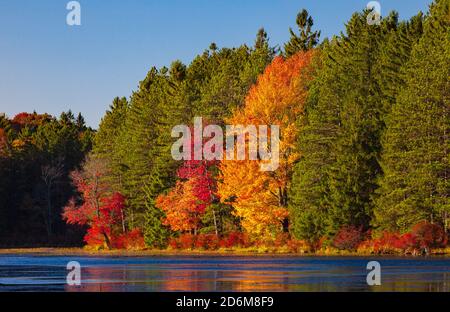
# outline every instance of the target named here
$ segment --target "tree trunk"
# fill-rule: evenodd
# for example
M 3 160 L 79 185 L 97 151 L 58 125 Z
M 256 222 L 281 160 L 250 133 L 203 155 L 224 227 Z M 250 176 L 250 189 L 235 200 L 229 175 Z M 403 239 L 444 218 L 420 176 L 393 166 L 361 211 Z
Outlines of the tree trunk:
M 282 207 L 286 208 L 288 203 L 287 193 L 287 189 L 285 188 L 281 188 L 280 186 L 279 191 L 279 203 L 280 207 Z M 282 223 L 282 230 L 283 232 L 288 233 L 289 231 L 289 222 L 288 218 L 285 218 Z
M 103 232 L 103 235 L 105 239 L 105 244 L 106 242 L 107 247 L 110 251 L 111 247 L 111 245 L 110 240 L 107 234 Z
M 218 228 L 217 223 L 216 216 L 214 208 L 212 208 L 213 215 L 213 219 L 214 223 L 215 231 L 216 236 L 220 235 L 218 233 Z

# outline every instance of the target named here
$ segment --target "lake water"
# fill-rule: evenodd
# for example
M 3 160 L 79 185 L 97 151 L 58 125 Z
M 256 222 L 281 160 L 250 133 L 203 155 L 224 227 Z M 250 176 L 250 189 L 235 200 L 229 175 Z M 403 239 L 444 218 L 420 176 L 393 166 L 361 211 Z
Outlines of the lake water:
M 28 256 L 1 255 L 0 260 L 0 291 L 151 291 L 292 291 L 296 292 L 303 291 L 429 291 L 450 292 L 450 258 L 384 258 L 368 257 L 364 258 L 346 257 L 289 257 L 279 256 L 275 257 L 265 256 L 251 257 L 175 256 L 135 257 L 92 257 Z M 78 261 L 81 266 L 81 286 L 66 286 L 67 263 L 71 261 Z M 366 280 L 367 272 L 367 263 L 373 260 L 381 263 L 381 286 L 368 286 Z

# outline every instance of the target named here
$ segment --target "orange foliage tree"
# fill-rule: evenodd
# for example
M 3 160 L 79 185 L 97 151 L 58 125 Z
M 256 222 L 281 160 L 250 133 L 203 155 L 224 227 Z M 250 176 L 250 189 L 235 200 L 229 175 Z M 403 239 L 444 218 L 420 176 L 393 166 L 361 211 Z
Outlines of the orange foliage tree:
M 215 183 L 209 171 L 209 166 L 211 162 L 203 161 L 198 161 L 194 166 L 189 164 L 197 161 L 186 161 L 178 172 L 178 177 L 182 179 L 177 182 L 174 188 L 170 190 L 168 194 L 160 195 L 156 201 L 156 206 L 165 212 L 166 216 L 164 220 L 164 224 L 169 226 L 173 231 L 188 232 L 192 232 L 196 235 L 201 223 L 201 218 L 204 214 L 206 209 L 212 202 L 214 198 L 215 187 Z
M 180 181 L 177 181 L 176 186 L 172 189 L 171 189 L 167 195 L 160 195 L 157 199 L 156 206 L 161 209 L 166 213 L 166 217 L 164 221 L 164 225 L 169 225 L 173 231 L 179 231 L 183 232 L 197 229 L 200 221 L 201 212 L 196 209 L 196 200 L 193 194 L 193 180 L 189 180 L 184 182 Z
M 227 122 L 228 124 L 245 126 L 254 125 L 278 125 L 280 129 L 279 158 L 279 168 L 273 172 L 266 172 L 260 171 L 260 164 L 263 160 L 249 160 L 229 161 L 225 160 L 221 162 L 220 167 L 221 173 L 218 192 L 222 201 L 233 205 L 236 216 L 240 217 L 242 226 L 251 236 L 261 238 L 269 238 L 282 231 L 288 217 L 287 202 L 287 193 L 294 163 L 300 155 L 295 149 L 295 144 L 298 133 L 296 121 L 304 109 L 304 105 L 307 95 L 307 82 L 311 80 L 311 74 L 310 65 L 314 55 L 314 51 L 308 51 L 299 53 L 287 59 L 278 57 L 269 65 L 249 92 L 243 108 L 237 110 Z
M 194 156 L 196 149 L 195 138 L 191 130 L 192 135 L 190 143 L 191 145 L 191 160 L 185 160 L 177 172 L 178 180 L 173 188 L 166 194 L 161 194 L 156 200 L 156 207 L 164 211 L 165 215 L 163 223 L 171 228 L 171 230 L 178 232 L 187 232 L 196 234 L 200 228 L 202 216 L 205 214 L 207 207 L 211 205 L 217 196 L 217 187 L 216 182 L 211 171 L 217 164 L 217 160 L 195 160 Z M 199 139 L 204 141 L 204 137 Z

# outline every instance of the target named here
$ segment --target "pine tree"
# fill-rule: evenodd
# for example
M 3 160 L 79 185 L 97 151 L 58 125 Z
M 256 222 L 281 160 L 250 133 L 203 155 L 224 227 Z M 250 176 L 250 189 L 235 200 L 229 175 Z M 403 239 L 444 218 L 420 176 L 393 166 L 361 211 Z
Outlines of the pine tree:
M 330 169 L 330 178 L 329 183 L 330 191 L 329 232 L 336 233 L 341 227 L 349 225 L 368 229 L 372 215 L 373 205 L 371 197 L 377 187 L 376 180 L 380 172 L 378 157 L 381 150 L 380 143 L 380 136 L 384 126 L 383 119 L 383 108 L 381 99 L 380 86 L 377 78 L 381 74 L 376 65 L 379 58 L 382 45 L 389 33 L 396 25 L 396 18 L 392 15 L 383 20 L 380 26 L 368 25 L 366 17 L 367 11 L 362 14 L 355 14 L 347 26 L 348 37 L 343 40 L 343 53 L 339 59 L 341 71 L 340 77 L 345 84 L 345 91 L 341 100 L 340 126 L 339 135 L 334 147 L 336 158 Z
M 335 158 L 333 151 L 333 146 L 338 136 L 339 128 L 339 106 L 337 102 L 341 94 L 325 88 L 329 85 L 339 85 L 340 81 L 336 70 L 336 66 L 332 66 L 334 61 L 332 56 L 336 48 L 332 48 L 337 44 L 336 39 L 330 43 L 326 42 L 321 52 L 313 65 L 317 72 L 309 91 L 309 95 L 305 109 L 305 114 L 299 118 L 298 123 L 300 133 L 297 145 L 300 152 L 300 158 L 294 169 L 291 189 L 289 195 L 289 203 L 291 223 L 291 232 L 295 237 L 313 242 L 317 240 L 326 233 L 328 221 L 327 216 L 330 205 L 328 200 L 329 188 L 328 184 L 329 178 L 329 169 Z
M 171 162 L 170 151 L 170 129 L 178 122 L 177 118 L 181 113 L 170 99 L 170 94 L 169 90 L 173 87 L 165 69 L 158 70 L 154 67 L 148 74 L 145 80 L 141 82 L 139 90 L 133 94 L 125 122 L 125 130 L 120 141 L 121 147 L 121 154 L 124 161 L 123 165 L 124 171 L 124 193 L 128 200 L 128 227 L 133 228 L 137 227 L 144 228 L 146 223 L 145 218 L 147 207 L 152 198 L 148 198 L 145 187 L 151 182 L 151 178 L 158 163 L 170 166 Z M 181 77 L 177 62 L 172 69 L 173 74 Z
M 284 56 L 288 57 L 293 55 L 300 51 L 306 51 L 311 49 L 315 47 L 319 42 L 320 35 L 320 31 L 311 31 L 314 24 L 313 19 L 304 8 L 297 16 L 296 23 L 299 29 L 299 36 L 290 27 L 290 39 L 284 46 Z
M 405 76 L 402 69 L 409 59 L 413 48 L 423 34 L 423 13 L 413 16 L 409 21 L 405 21 L 398 23 L 398 14 L 394 12 L 390 14 L 390 19 L 395 23 L 391 26 L 391 30 L 387 35 L 387 39 L 380 43 L 380 57 L 375 65 L 377 71 L 382 73 L 376 77 L 379 86 L 383 104 L 383 115 L 386 116 L 391 110 L 395 102 L 399 92 L 404 87 L 405 81 Z
M 116 97 L 100 123 L 99 128 L 95 136 L 94 143 L 94 154 L 108 164 L 109 169 L 105 177 L 116 191 L 120 191 L 123 186 L 123 160 L 119 148 L 119 140 L 121 132 L 125 131 L 124 124 L 128 108 L 128 103 L 125 97 L 122 98 Z
M 293 223 L 290 229 L 297 237 L 313 241 L 324 235 L 336 233 L 338 229 L 348 224 L 368 229 L 371 219 L 373 206 L 372 197 L 380 171 L 378 159 L 381 150 L 380 136 L 384 128 L 384 107 L 382 87 L 380 82 L 384 76 L 383 69 L 379 62 L 385 42 L 397 29 L 397 15 L 393 13 L 383 20 L 380 26 L 366 24 L 367 11 L 353 15 L 347 26 L 347 32 L 322 45 L 322 63 L 316 79 L 312 85 L 305 115 L 298 123 L 301 133 L 298 146 L 302 156 L 294 172 L 290 209 Z
M 424 220 L 441 223 L 448 229 L 449 199 L 450 186 L 448 179 L 450 171 L 448 154 L 450 143 L 448 136 L 450 129 L 450 28 L 450 0 L 438 0 L 433 3 L 424 24 L 424 34 L 412 51 L 411 58 L 404 70 L 405 86 L 401 91 L 387 119 L 387 129 L 383 138 L 383 146 L 382 165 L 384 174 L 380 182 L 374 223 L 380 229 L 406 231 L 419 221 Z
M 149 199 L 146 203 L 144 235 L 145 242 L 147 246 L 159 248 L 163 248 L 167 246 L 167 239 L 170 233 L 168 228 L 163 225 L 162 221 L 164 217 L 164 213 L 159 209 L 156 208 L 155 204 L 155 200 L 158 195 L 166 188 L 166 184 L 157 174 L 151 176 L 151 180 L 149 184 L 145 188 L 146 197 Z

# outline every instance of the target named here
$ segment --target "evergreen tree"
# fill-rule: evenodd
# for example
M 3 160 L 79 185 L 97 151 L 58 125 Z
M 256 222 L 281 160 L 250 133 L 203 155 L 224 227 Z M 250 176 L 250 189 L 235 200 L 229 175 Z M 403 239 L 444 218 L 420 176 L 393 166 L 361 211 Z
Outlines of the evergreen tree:
M 404 71 L 405 86 L 400 92 L 391 112 L 387 119 L 387 129 L 383 138 L 382 166 L 384 174 L 380 182 L 374 224 L 378 229 L 407 231 L 415 224 L 422 220 L 441 223 L 448 229 L 449 199 L 450 186 L 448 179 L 450 171 L 448 154 L 450 143 L 448 136 L 450 129 L 450 79 L 450 0 L 438 0 L 433 3 L 424 24 L 424 34 L 413 50 L 409 61 Z
M 329 232 L 335 234 L 341 227 L 350 225 L 368 229 L 372 215 L 373 205 L 371 197 L 377 187 L 376 180 L 380 172 L 378 157 L 381 150 L 380 143 L 380 136 L 384 128 L 383 113 L 379 80 L 378 77 L 383 74 L 376 65 L 380 57 L 380 52 L 390 32 L 395 30 L 397 20 L 395 14 L 383 19 L 380 26 L 368 25 L 366 16 L 368 12 L 361 14 L 355 14 L 347 26 L 348 35 L 342 42 L 341 57 L 338 59 L 340 63 L 340 78 L 345 85 L 340 102 L 340 119 L 339 134 L 333 150 L 336 158 L 330 169 L 330 178 L 329 183 L 330 191 Z
M 314 65 L 317 71 L 317 75 L 310 88 L 304 116 L 299 119 L 298 124 L 300 134 L 297 145 L 301 155 L 299 161 L 295 166 L 289 196 L 289 203 L 291 223 L 291 232 L 295 237 L 313 242 L 316 241 L 326 233 L 328 221 L 327 216 L 330 206 L 328 199 L 329 195 L 329 168 L 335 159 L 335 155 L 332 151 L 339 132 L 339 109 L 338 100 L 342 94 L 339 88 L 335 92 L 325 87 L 329 85 L 339 86 L 340 81 L 333 59 L 337 43 L 337 38 L 330 43 L 325 42 L 322 50 Z
M 369 228 L 373 207 L 372 195 L 377 187 L 377 179 L 380 173 L 379 156 L 381 149 L 380 137 L 384 127 L 384 115 L 389 106 L 386 99 L 396 94 L 389 89 L 383 87 L 382 83 L 399 71 L 398 67 L 388 66 L 394 74 L 386 74 L 385 66 L 379 64 L 397 61 L 400 67 L 407 57 L 395 59 L 384 57 L 381 51 L 385 51 L 386 43 L 392 45 L 388 51 L 396 51 L 395 39 L 389 42 L 388 38 L 395 38 L 398 25 L 397 14 L 393 13 L 383 19 L 380 26 L 366 24 L 366 12 L 355 14 L 347 25 L 347 33 L 322 44 L 322 62 L 316 79 L 311 87 L 306 113 L 299 122 L 301 133 L 298 146 L 302 156 L 296 167 L 292 185 L 290 206 L 292 221 L 291 231 L 298 237 L 313 241 L 324 235 L 336 233 L 342 226 L 351 225 L 365 228 Z
M 161 73 L 156 68 L 152 68 L 148 74 L 145 80 L 141 82 L 139 90 L 133 94 L 125 122 L 125 131 L 120 135 L 124 137 L 118 140 L 124 145 L 120 147 L 120 154 L 123 160 L 122 166 L 124 170 L 123 191 L 127 198 L 128 210 L 128 214 L 127 219 L 129 228 L 132 229 L 137 227 L 144 228 L 146 206 L 149 200 L 146 195 L 145 191 L 145 187 L 151 177 L 154 163 L 155 143 L 158 139 L 158 135 L 165 118 L 170 115 L 167 111 L 167 103 L 165 99 L 168 82 L 166 75 Z
M 116 97 L 100 123 L 99 128 L 95 136 L 94 143 L 94 151 L 93 151 L 97 158 L 101 159 L 108 164 L 109 169 L 107 173 L 105 173 L 104 178 L 110 183 L 112 188 L 116 191 L 121 191 L 123 184 L 124 169 L 123 158 L 120 148 L 120 134 L 126 130 L 124 126 L 129 104 L 125 97 L 122 98 Z
M 320 35 L 320 31 L 311 31 L 314 24 L 313 19 L 304 8 L 302 11 L 297 14 L 296 23 L 299 29 L 299 36 L 290 27 L 290 39 L 284 46 L 284 56 L 288 57 L 293 55 L 300 51 L 306 51 L 316 46 L 319 42 Z

